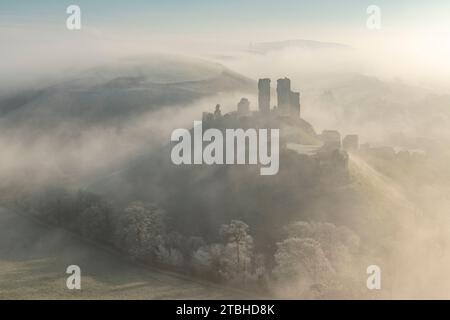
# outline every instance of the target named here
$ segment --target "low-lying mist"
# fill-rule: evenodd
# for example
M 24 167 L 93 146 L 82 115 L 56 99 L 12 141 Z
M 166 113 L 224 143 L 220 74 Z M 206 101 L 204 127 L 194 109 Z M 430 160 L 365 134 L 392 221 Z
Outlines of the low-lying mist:
M 114 125 L 97 125 L 82 127 L 70 123 L 70 119 L 60 119 L 60 123 L 57 128 L 51 128 L 50 132 L 42 131 L 35 135 L 36 128 L 30 128 L 26 126 L 14 128 L 13 132 L 7 132 L 0 139 L 0 147 L 3 151 L 3 156 L 0 162 L 0 170 L 3 184 L 11 182 L 18 178 L 23 182 L 32 185 L 36 183 L 70 181 L 82 184 L 82 176 L 89 176 L 98 172 L 102 173 L 115 168 L 126 167 L 129 160 L 138 155 L 149 154 L 170 142 L 170 134 L 175 128 L 191 128 L 194 120 L 201 120 L 202 111 L 213 111 L 216 103 L 220 102 L 225 113 L 234 109 L 237 101 L 246 94 L 234 93 L 230 94 L 221 94 L 198 100 L 194 103 L 181 106 L 172 106 L 156 111 L 150 111 L 133 118 L 122 121 L 119 126 Z
M 249 172 L 218 170 L 184 172 L 191 182 L 173 180 L 172 192 L 181 185 L 192 192 L 170 207 L 179 209 L 179 216 L 198 210 L 206 219 L 192 224 L 216 226 L 215 215 L 230 208 L 230 220 L 238 217 L 249 225 L 249 234 L 253 236 L 245 250 L 259 250 L 267 255 L 264 267 L 273 271 L 280 281 L 267 280 L 271 293 L 279 297 L 314 298 L 449 298 L 450 280 L 445 271 L 450 267 L 449 199 L 450 173 L 447 167 L 450 155 L 444 148 L 449 140 L 450 99 L 448 95 L 402 81 L 367 73 L 367 59 L 358 58 L 354 48 L 329 49 L 286 48 L 262 53 L 245 49 L 231 52 L 228 57 L 214 57 L 229 69 L 242 75 L 244 80 L 271 77 L 273 89 L 277 79 L 286 76 L 291 79 L 293 90 L 301 92 L 301 116 L 313 125 L 317 133 L 327 129 L 338 129 L 342 135 L 353 133 L 360 135 L 360 141 L 374 146 L 395 147 L 394 152 L 370 148 L 349 154 L 349 182 L 338 186 L 311 179 L 310 160 L 306 155 L 298 165 L 290 157 L 288 170 L 275 182 L 256 180 Z M 54 119 L 49 124 L 32 117 L 29 122 L 4 112 L 0 138 L 0 184 L 4 200 L 26 193 L 40 192 L 45 187 L 56 185 L 74 191 L 86 189 L 95 194 L 95 181 L 116 173 L 120 182 L 130 183 L 130 175 L 122 173 L 130 168 L 141 179 L 147 179 L 149 172 L 157 177 L 165 165 L 140 169 L 137 158 L 150 159 L 170 143 L 170 133 L 176 128 L 191 128 L 194 120 L 200 120 L 204 111 L 212 112 L 219 102 L 223 114 L 234 110 L 241 97 L 249 98 L 252 110 L 257 110 L 256 81 L 254 91 L 230 87 L 228 78 L 215 82 L 206 77 L 201 90 L 195 86 L 183 87 L 191 81 L 172 82 L 183 99 L 186 94 L 186 103 L 171 103 L 171 92 L 163 106 L 154 104 L 126 117 L 108 117 L 108 121 L 102 121 L 101 112 L 108 113 L 108 105 L 86 106 L 100 109 L 95 120 L 77 114 L 49 112 Z M 214 243 L 203 243 L 195 248 L 192 259 L 201 265 L 224 252 L 231 257 L 235 249 L 229 243 L 221 247 Z M 382 272 L 382 289 L 378 294 L 365 290 L 366 269 L 370 264 L 380 265 Z M 131 86 L 122 92 L 138 90 L 161 93 L 143 86 L 139 72 L 136 77 L 118 76 L 120 86 Z M 126 200 L 132 202 L 154 191 L 153 198 L 166 191 L 162 185 L 156 185 Z M 250 222 L 267 219 L 272 222 L 278 220 L 298 227 L 286 231 L 280 226 L 256 224 Z M 257 209 L 264 213 L 275 202 L 279 211 L 270 213 L 272 218 L 254 216 Z M 56 101 L 56 107 L 72 107 L 62 98 Z M 203 240 L 218 238 L 218 230 L 212 230 Z M 107 82 L 107 88 L 115 91 L 117 82 Z M 272 186 L 275 192 L 290 190 L 288 195 L 268 192 Z M 221 192 L 237 197 L 224 200 Z M 269 195 L 274 198 L 252 198 L 256 195 Z M 181 209 L 186 203 L 195 204 L 192 208 Z M 259 260 L 248 254 L 253 265 Z M 330 285 L 330 292 L 317 285 Z M 264 277 L 255 271 L 252 278 Z M 137 210 L 135 204 L 125 212 Z M 344 294 L 347 285 L 353 292 Z M 272 95 L 272 105 L 276 105 L 276 97 Z M 219 203 L 225 205 L 212 212 Z M 136 189 L 146 185 L 140 181 Z M 102 196 L 114 198 L 113 193 Z M 206 59 L 209 54 L 198 54 Z M 166 88 L 164 83 L 157 89 Z

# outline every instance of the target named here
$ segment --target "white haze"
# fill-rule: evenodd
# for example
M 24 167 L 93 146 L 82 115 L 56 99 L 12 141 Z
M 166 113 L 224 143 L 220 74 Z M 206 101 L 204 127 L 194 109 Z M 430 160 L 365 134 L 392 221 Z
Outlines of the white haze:
M 346 133 L 362 133 L 365 141 L 375 141 L 388 130 L 395 131 L 395 123 L 379 123 L 359 126 L 353 123 L 349 126 L 315 110 L 314 98 L 323 89 L 341 84 L 349 75 L 358 74 L 376 77 L 384 81 L 393 81 L 398 78 L 404 83 L 420 86 L 431 92 L 441 92 L 447 83 L 448 62 L 442 60 L 447 47 L 433 54 L 433 48 L 421 51 L 422 45 L 403 47 L 391 45 L 396 41 L 373 41 L 371 46 L 364 48 L 364 41 L 353 41 L 363 46 L 343 51 L 326 49 L 314 51 L 292 48 L 262 55 L 246 52 L 248 42 L 242 41 L 240 47 L 234 40 L 231 49 L 224 50 L 204 45 L 193 48 L 185 44 L 173 44 L 139 35 L 119 34 L 87 29 L 87 34 L 65 33 L 61 39 L 63 31 L 44 28 L 38 30 L 1 28 L 0 79 L 0 92 L 16 91 L 24 87 L 41 87 L 43 83 L 52 84 L 76 71 L 131 55 L 144 54 L 155 51 L 174 51 L 179 54 L 196 55 L 206 58 L 220 54 L 229 58 L 215 58 L 233 70 L 255 79 L 261 77 L 277 78 L 287 76 L 291 78 L 293 90 L 305 91 L 305 100 L 302 104 L 305 119 L 310 121 L 318 129 L 332 129 L 336 127 Z M 242 94 L 220 95 L 198 101 L 187 107 L 164 110 L 147 114 L 126 124 L 124 131 L 119 133 L 113 128 L 90 128 L 73 144 L 65 145 L 56 137 L 43 134 L 31 144 L 23 141 L 21 136 L 0 136 L 2 155 L 0 162 L 0 178 L 3 184 L 19 177 L 20 182 L 33 183 L 51 180 L 55 178 L 71 181 L 72 175 L 88 175 L 105 166 L 125 164 L 128 158 L 144 150 L 151 151 L 149 146 L 168 142 L 171 130 L 177 127 L 190 127 L 193 120 L 199 119 L 202 111 L 213 109 L 215 103 L 222 103 L 225 112 L 235 107 Z M 446 273 L 450 266 L 450 245 L 448 213 L 450 206 L 445 196 L 450 184 L 417 186 L 417 192 L 423 196 L 416 204 L 428 218 L 418 225 L 410 212 L 399 212 L 408 232 L 401 232 L 392 244 L 399 255 L 388 261 L 395 265 L 397 286 L 387 298 L 427 298 L 432 297 L 449 298 L 450 280 Z M 450 139 L 446 131 L 439 131 L 444 141 Z M 409 130 L 408 134 L 412 136 L 425 134 Z M 257 102 L 255 97 L 249 97 L 254 108 Z M 207 53 L 197 48 L 208 48 Z

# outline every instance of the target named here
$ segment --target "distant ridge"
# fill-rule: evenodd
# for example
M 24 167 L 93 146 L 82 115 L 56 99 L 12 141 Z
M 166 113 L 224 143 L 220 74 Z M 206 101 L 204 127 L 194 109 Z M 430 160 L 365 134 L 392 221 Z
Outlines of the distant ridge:
M 326 42 L 322 42 L 313 40 L 293 39 L 294 40 L 289 40 L 269 42 L 265 42 L 255 43 L 250 45 L 249 51 L 256 53 L 264 54 L 271 51 L 275 51 L 284 49 L 289 48 L 300 48 L 312 50 L 323 49 L 331 49 L 348 50 L 352 50 L 353 48 L 347 45 L 338 43 Z

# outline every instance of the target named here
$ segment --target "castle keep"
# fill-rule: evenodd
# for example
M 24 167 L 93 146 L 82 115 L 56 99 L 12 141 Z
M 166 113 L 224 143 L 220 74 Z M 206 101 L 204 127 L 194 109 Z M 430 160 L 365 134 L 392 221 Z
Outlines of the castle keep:
M 278 111 L 279 115 L 284 116 L 293 116 L 300 117 L 300 93 L 291 91 L 291 84 L 290 79 L 287 78 L 277 79 L 277 97 Z M 263 79 L 259 79 L 258 84 L 258 103 L 259 111 L 263 114 L 268 114 L 270 111 L 270 99 L 271 91 L 270 84 L 271 80 L 267 78 Z
M 270 111 L 270 79 L 266 78 L 264 79 L 259 79 L 258 84 L 258 103 L 260 112 L 264 114 L 268 114 Z
M 279 114 L 285 116 L 295 116 L 300 117 L 300 93 L 291 91 L 291 84 L 290 79 L 287 78 L 277 79 L 277 88 L 278 110 Z

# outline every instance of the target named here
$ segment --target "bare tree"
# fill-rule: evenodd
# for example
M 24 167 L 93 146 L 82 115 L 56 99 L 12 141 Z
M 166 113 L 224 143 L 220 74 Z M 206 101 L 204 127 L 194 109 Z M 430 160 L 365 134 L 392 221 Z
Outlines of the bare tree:
M 245 285 L 246 279 L 246 275 L 248 266 L 252 258 L 253 242 L 253 238 L 249 234 L 249 229 L 248 225 L 241 221 L 237 220 L 232 220 L 230 224 L 222 225 L 220 232 L 226 243 L 225 250 L 225 254 L 227 253 L 227 249 L 235 250 L 235 269 L 236 276 L 242 275 L 244 283 Z M 233 255 L 226 255 L 233 261 Z

